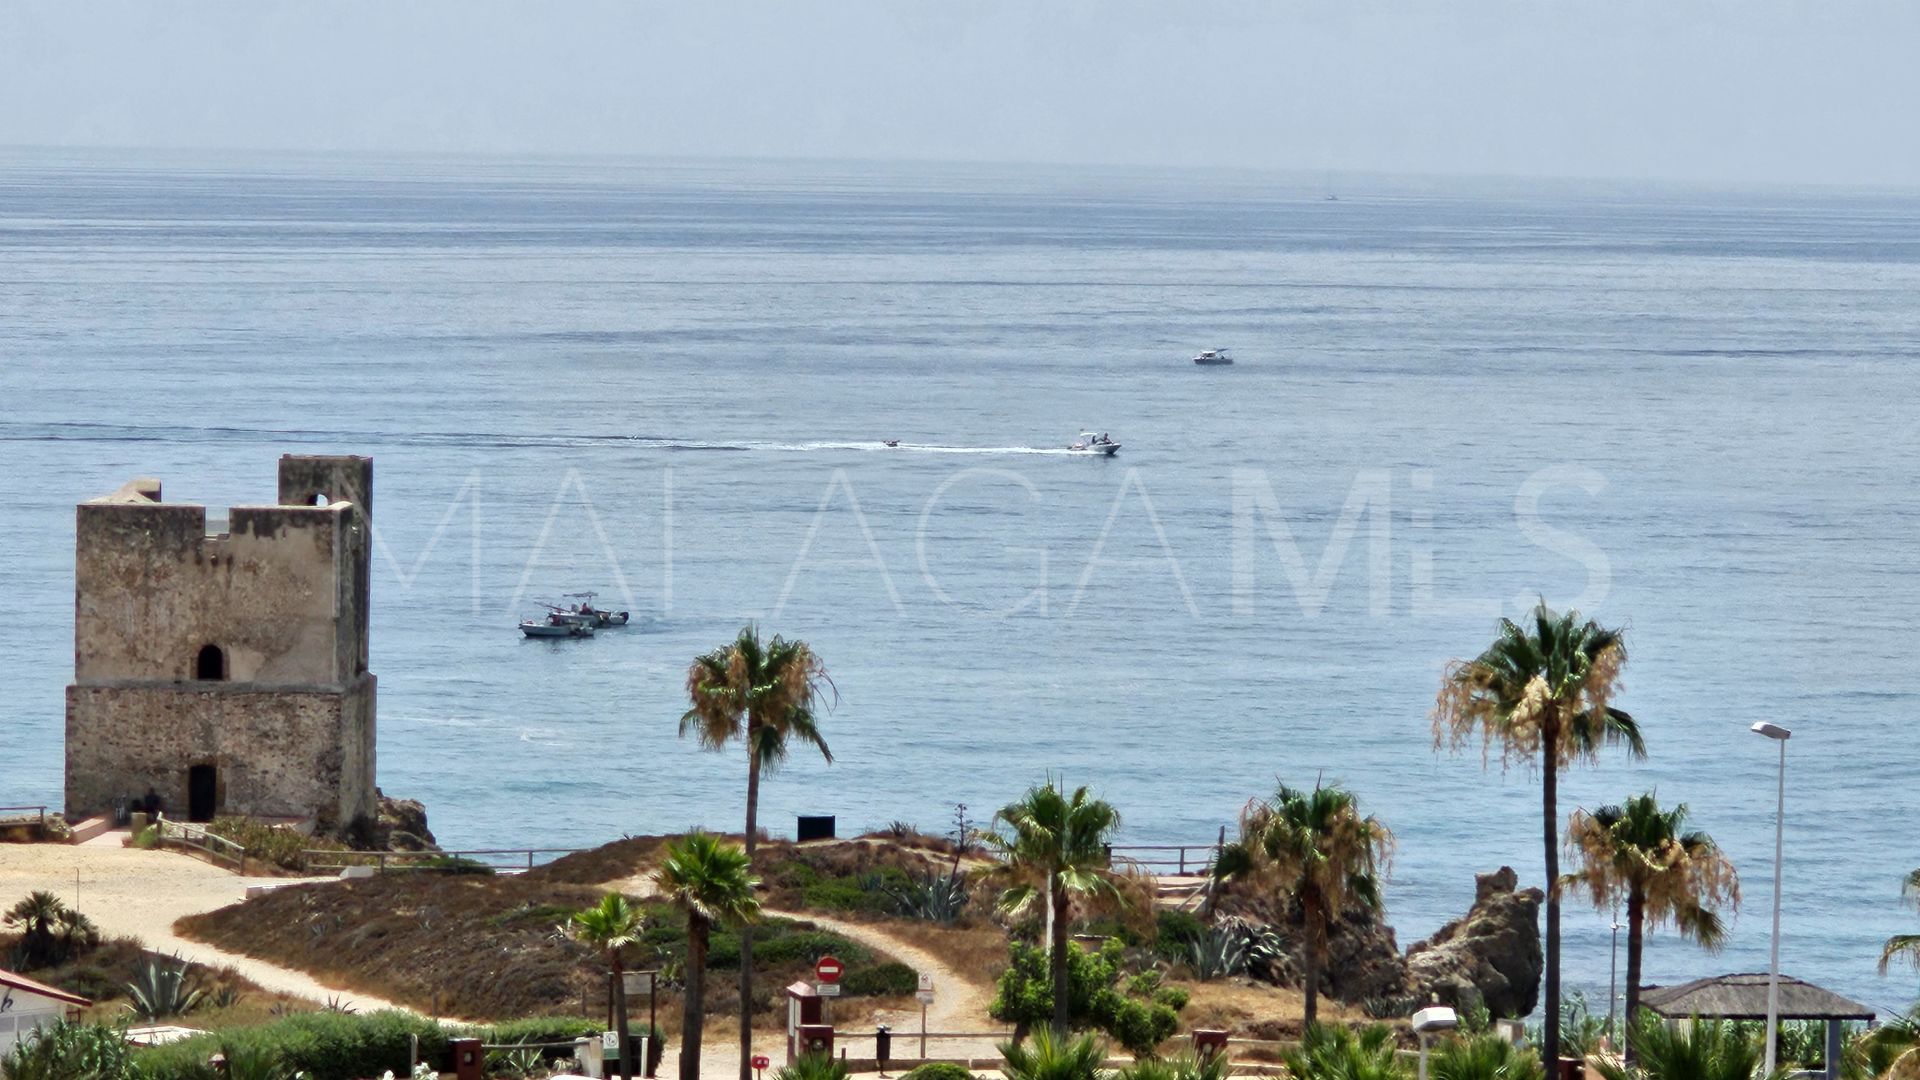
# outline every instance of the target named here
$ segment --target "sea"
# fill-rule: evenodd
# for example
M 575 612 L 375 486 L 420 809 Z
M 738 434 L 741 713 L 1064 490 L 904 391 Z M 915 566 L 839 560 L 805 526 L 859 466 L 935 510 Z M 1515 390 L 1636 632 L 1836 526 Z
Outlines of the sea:
M 1344 783 L 1398 837 L 1384 898 L 1403 946 L 1468 908 L 1476 874 L 1511 864 L 1532 885 L 1543 878 L 1538 773 L 1474 746 L 1437 748 L 1430 715 L 1443 670 L 1542 600 L 1626 629 L 1625 706 L 1646 731 L 1646 762 L 1610 750 L 1562 780 L 1561 814 L 1653 790 L 1718 840 L 1741 871 L 1742 903 L 1717 956 L 1659 930 L 1649 939 L 1649 982 L 1767 969 L 1779 755 L 1752 723 L 1786 725 L 1782 969 L 1890 1011 L 1915 999 L 1915 972 L 1876 973 L 1882 940 L 1920 927 L 1899 883 L 1920 861 L 1920 638 L 1920 199 L 1914 193 L 1150 170 L 847 162 L 315 157 L 13 149 L 0 152 L 0 588 L 13 623 L 0 638 L 0 804 L 61 803 L 63 687 L 70 681 L 74 505 L 138 475 L 163 478 L 167 499 L 223 507 L 271 500 L 280 453 L 358 453 L 375 458 L 372 670 L 378 675 L 378 784 L 422 802 L 448 848 L 581 847 L 640 833 L 740 826 L 745 754 L 707 752 L 677 733 L 688 661 L 750 625 L 810 642 L 833 680 L 821 721 L 833 761 L 802 748 L 765 785 L 762 822 L 789 836 L 799 815 L 833 815 L 842 836 L 901 822 L 937 834 L 1050 779 L 1090 789 L 1119 808 L 1121 845 L 1206 845 L 1277 784 Z M 1567 983 L 1605 1011 L 1615 915 L 1570 897 L 1565 912 Z M 527 641 L 515 623 L 583 590 L 633 622 L 583 641 Z M 1113 458 L 1068 452 L 1083 431 L 1121 443 Z M 1219 346 L 1239 362 L 1198 368 L 1193 353 Z

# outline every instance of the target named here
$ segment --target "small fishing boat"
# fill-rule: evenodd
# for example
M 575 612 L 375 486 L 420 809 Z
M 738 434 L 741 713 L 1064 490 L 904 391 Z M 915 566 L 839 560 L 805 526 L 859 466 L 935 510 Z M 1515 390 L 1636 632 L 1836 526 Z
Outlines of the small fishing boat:
M 519 627 L 525 636 L 531 638 L 578 638 L 594 636 L 595 628 L 589 624 L 571 621 L 550 615 L 546 621 L 526 620 L 520 622 Z
M 630 619 L 629 612 L 595 608 L 592 603 L 597 594 L 593 592 L 566 594 L 565 598 L 577 601 L 571 605 L 543 604 L 548 610 L 550 620 L 560 620 L 596 628 L 626 626 Z
M 1205 350 L 1193 357 L 1192 362 L 1197 365 L 1210 366 L 1232 365 L 1234 361 L 1225 348 Z
M 1082 432 L 1075 441 L 1067 447 L 1068 452 L 1105 456 L 1113 456 L 1122 446 L 1103 433 Z
M 900 445 L 900 440 L 893 439 L 891 440 L 883 440 L 883 445 L 889 448 L 898 448 Z

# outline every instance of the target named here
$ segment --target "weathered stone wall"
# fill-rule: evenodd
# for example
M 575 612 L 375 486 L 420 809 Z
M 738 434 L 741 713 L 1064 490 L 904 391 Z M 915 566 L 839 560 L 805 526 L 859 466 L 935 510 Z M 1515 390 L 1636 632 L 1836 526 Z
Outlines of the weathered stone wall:
M 341 534 L 358 524 L 349 503 L 322 508 L 242 507 L 230 511 L 230 533 L 206 537 L 204 507 L 158 504 L 90 503 L 79 506 L 76 525 L 75 681 L 81 683 L 123 679 L 190 680 L 201 647 L 212 643 L 227 652 L 229 681 L 286 684 L 344 683 L 358 673 L 337 647 L 342 622 L 355 622 L 355 612 L 340 609 L 340 582 L 349 572 Z
M 122 799 L 141 797 L 150 786 L 160 795 L 170 816 L 185 818 L 188 805 L 188 769 L 206 763 L 216 767 L 218 813 L 302 817 L 312 814 L 329 830 L 375 810 L 372 784 L 374 678 L 365 675 L 344 693 L 330 688 L 272 689 L 201 682 L 166 685 L 132 683 L 68 687 L 66 807 L 69 814 L 100 813 Z
M 114 493 L 78 506 L 76 525 L 75 681 L 68 694 L 67 812 L 93 814 L 154 787 L 177 817 L 188 811 L 188 768 L 207 763 L 218 769 L 218 813 L 319 817 L 330 829 L 375 814 L 375 688 L 367 669 L 370 586 L 372 464 L 369 458 L 287 455 L 279 461 L 278 505 L 233 507 L 227 532 L 208 537 L 204 507 L 160 503 L 160 482 L 136 479 Z M 224 680 L 199 679 L 195 662 L 210 644 L 224 655 Z

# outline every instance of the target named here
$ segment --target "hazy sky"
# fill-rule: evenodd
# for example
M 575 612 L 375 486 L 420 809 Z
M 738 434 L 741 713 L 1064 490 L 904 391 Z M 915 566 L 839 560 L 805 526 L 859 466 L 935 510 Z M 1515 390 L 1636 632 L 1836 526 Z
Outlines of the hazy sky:
M 291 2 L 185 3 L 6 0 L 0 4 L 0 145 L 211 147 L 332 150 L 942 159 L 1910 185 L 1920 183 L 1920 4 L 1910 0 L 1725 0 L 1511 0 L 1172 2 L 825 0 L 779 4 L 687 0 L 681 3 Z

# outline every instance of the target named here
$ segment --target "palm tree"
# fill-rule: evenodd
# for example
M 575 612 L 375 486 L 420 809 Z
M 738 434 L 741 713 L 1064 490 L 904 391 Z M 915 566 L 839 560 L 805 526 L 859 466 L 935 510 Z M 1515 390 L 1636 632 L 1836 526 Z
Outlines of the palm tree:
M 1357 1031 L 1344 1025 L 1332 1026 L 1313 1023 L 1305 1026 L 1299 1046 L 1281 1050 L 1281 1060 L 1294 1080 L 1407 1080 L 1407 1070 L 1398 1057 L 1391 1029 L 1383 1024 L 1371 1024 Z
M 623 955 L 625 948 L 639 941 L 644 930 L 644 916 L 618 892 L 608 892 L 599 904 L 573 913 L 565 928 L 570 936 L 602 952 L 610 968 L 612 981 L 611 995 L 616 1011 L 615 1019 L 619 1048 L 621 1075 L 630 1078 L 634 1076 L 629 1039 L 629 1022 L 623 975 Z
M 713 928 L 744 927 L 759 915 L 759 903 L 753 894 L 760 881 L 752 875 L 749 857 L 740 846 L 701 831 L 667 843 L 662 863 L 655 873 L 655 882 L 662 897 L 686 914 L 688 922 L 688 950 L 685 968 L 684 1015 L 680 1069 L 681 1080 L 698 1080 L 704 1007 L 705 975 L 710 937 Z
M 1009 1080 L 1115 1080 L 1115 1074 L 1103 1068 L 1108 1046 L 1089 1033 L 1071 1040 L 1044 1027 L 1034 1033 L 1031 1046 L 1011 1041 L 999 1045 L 998 1049 L 1003 1058 L 1002 1075 Z
M 755 626 L 749 625 L 731 642 L 695 658 L 688 671 L 686 686 L 691 706 L 680 720 L 680 736 L 695 734 L 704 749 L 719 751 L 738 738 L 746 744 L 749 758 L 745 828 L 745 853 L 750 865 L 756 848 L 759 792 L 762 773 L 774 771 L 786 760 L 790 744 L 796 740 L 814 745 L 829 764 L 833 756 L 816 724 L 816 712 L 833 686 L 823 663 L 806 642 L 778 637 L 763 643 Z M 740 1080 L 750 1080 L 753 997 L 752 935 L 749 929 L 740 933 Z
M 1376 817 L 1361 815 L 1356 796 L 1339 786 L 1318 786 L 1310 792 L 1280 785 L 1272 801 L 1252 801 L 1242 813 L 1239 839 L 1222 847 L 1212 873 L 1222 881 L 1250 881 L 1272 890 L 1285 909 L 1298 905 L 1306 931 L 1304 1024 L 1316 1023 L 1320 975 L 1326 960 L 1331 926 L 1352 910 L 1381 911 L 1380 874 L 1391 859 L 1393 836 Z
M 1540 769 L 1542 775 L 1543 833 L 1547 894 L 1543 1057 L 1551 1074 L 1560 1052 L 1560 926 L 1557 794 L 1558 772 L 1574 762 L 1595 760 L 1602 744 L 1624 742 L 1633 757 L 1645 757 L 1644 743 L 1633 717 L 1611 705 L 1626 656 L 1621 632 L 1580 621 L 1577 611 L 1555 616 L 1542 601 L 1533 612 L 1531 631 L 1502 619 L 1499 638 L 1473 661 L 1453 661 L 1446 669 L 1433 714 L 1435 745 L 1450 743 L 1456 750 L 1477 732 L 1485 749 L 1499 742 L 1504 763 L 1519 760 Z
M 1893 960 L 1902 957 L 1920 969 L 1920 934 L 1900 934 L 1889 938 L 1884 944 L 1878 967 L 1881 974 L 1885 975 Z M 1920 869 L 1914 869 L 1903 879 L 1902 895 L 1909 902 L 1920 908 Z
M 1639 1061 L 1634 1064 L 1616 1063 L 1603 1057 L 1595 1059 L 1595 1065 L 1604 1080 L 1777 1080 L 1787 1072 L 1781 1068 L 1771 1076 L 1763 1075 L 1763 1040 L 1751 1037 L 1737 1022 L 1696 1019 L 1685 1025 L 1671 1026 L 1649 1013 L 1630 1026 L 1636 1029 L 1631 1042 L 1639 1048 Z
M 1629 798 L 1623 806 L 1606 806 L 1591 814 L 1577 809 L 1568 823 L 1567 847 L 1581 867 L 1563 879 L 1563 884 L 1585 886 L 1598 910 L 1625 902 L 1628 932 L 1625 1011 L 1626 1059 L 1635 1060 L 1634 1023 L 1640 997 L 1642 949 L 1645 931 L 1671 922 L 1682 936 L 1713 952 L 1719 948 L 1726 933 L 1717 909 L 1724 904 L 1738 910 L 1739 880 L 1730 861 L 1707 833 L 1685 829 L 1688 810 L 1684 803 L 1663 811 L 1652 792 Z
M 1052 781 L 1029 790 L 1022 799 L 999 809 L 983 840 L 1005 860 L 1001 873 L 1015 883 L 1003 893 L 1001 908 L 1011 915 L 1025 912 L 1038 900 L 1046 905 L 1048 947 L 1050 951 L 1054 1033 L 1063 1040 L 1068 1030 L 1070 1001 L 1067 948 L 1072 895 L 1104 894 L 1119 898 L 1107 849 L 1108 841 L 1121 822 L 1118 812 L 1108 803 L 1091 797 L 1086 787 L 1077 788 L 1070 796 Z

